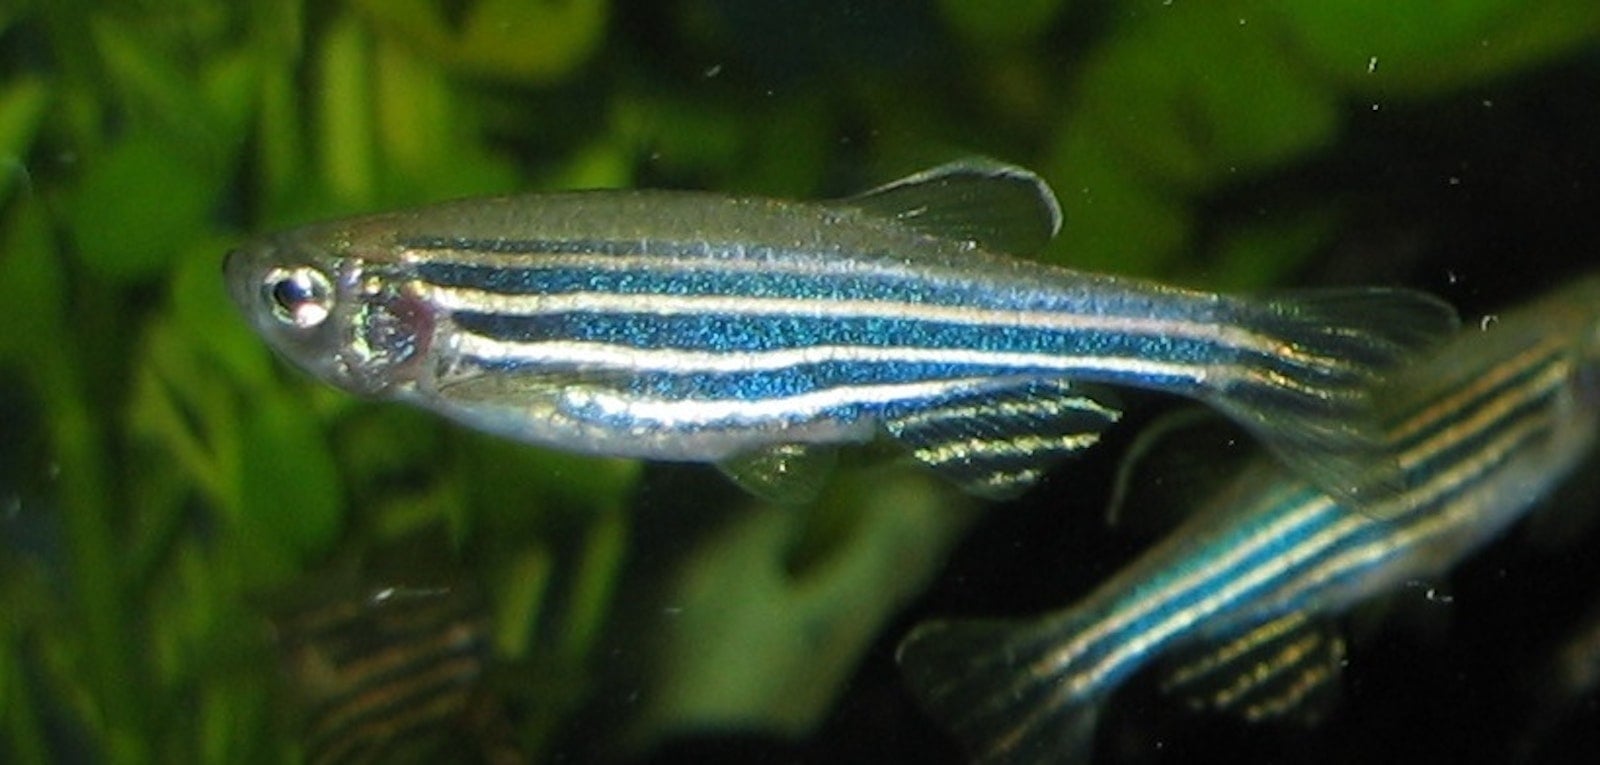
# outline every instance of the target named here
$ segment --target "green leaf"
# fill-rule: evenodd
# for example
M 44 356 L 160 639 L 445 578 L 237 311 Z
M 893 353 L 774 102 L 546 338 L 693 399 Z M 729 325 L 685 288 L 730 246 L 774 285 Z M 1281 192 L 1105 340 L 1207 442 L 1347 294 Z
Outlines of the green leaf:
M 343 517 L 339 480 L 331 451 L 315 417 L 304 406 L 287 397 L 269 395 L 252 402 L 243 426 L 241 494 L 240 544 L 259 549 L 265 569 L 257 573 L 270 575 L 288 572 L 275 570 L 275 565 L 286 564 L 292 570 L 328 550 L 342 527 Z
M 0 221 L 0 325 L 6 328 L 0 335 L 0 360 L 28 363 L 35 354 L 53 351 L 63 345 L 65 286 L 56 243 L 42 206 L 32 197 L 24 197 L 9 209 Z
M 79 255 L 87 266 L 102 277 L 118 280 L 140 280 L 168 268 L 184 242 L 206 228 L 207 216 L 221 180 L 212 171 L 176 145 L 149 132 L 136 132 L 112 146 L 106 154 L 87 160 L 87 169 L 73 202 L 70 220 Z
M 221 272 L 221 262 L 228 247 L 234 243 L 215 235 L 193 237 L 173 270 L 171 282 L 171 310 L 175 324 L 183 333 L 187 342 L 207 353 L 235 379 L 246 384 L 247 390 L 257 390 L 274 378 L 271 350 L 257 335 L 227 295 Z
M 545 84 L 563 79 L 589 58 L 603 38 L 610 7 L 610 0 L 480 0 L 467 6 L 462 18 L 453 23 L 445 19 L 444 3 L 436 0 L 360 0 L 355 4 L 377 25 L 393 32 L 447 64 L 481 74 Z
M 0 204 L 4 204 L 12 190 L 19 185 L 27 186 L 30 175 L 26 163 L 29 152 L 50 101 L 50 94 L 45 84 L 40 78 L 32 76 L 18 76 L 0 95 Z
M 993 0 L 939 0 L 939 8 L 945 18 L 958 32 L 978 43 L 996 46 L 1015 45 L 1037 37 L 1049 30 L 1050 21 L 1061 11 L 1063 0 L 1011 0 L 1002 7 L 997 7 Z

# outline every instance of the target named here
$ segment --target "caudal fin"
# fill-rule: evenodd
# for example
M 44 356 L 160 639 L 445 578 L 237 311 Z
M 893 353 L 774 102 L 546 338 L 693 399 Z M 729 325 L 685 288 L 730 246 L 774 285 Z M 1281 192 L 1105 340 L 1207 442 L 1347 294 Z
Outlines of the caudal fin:
M 1074 675 L 1075 662 L 1060 655 L 1073 630 L 1058 621 L 1052 623 L 1022 624 L 999 622 L 934 622 L 920 625 L 901 643 L 896 656 L 910 689 L 924 709 L 962 741 L 975 762 L 1012 765 L 1087 762 L 1090 756 L 1101 699 L 1107 689 L 1083 685 L 1085 678 Z
M 1387 445 L 1374 397 L 1381 383 L 1393 370 L 1454 333 L 1459 321 L 1451 306 L 1425 293 L 1403 290 L 1369 288 L 1316 290 L 1282 294 L 1258 306 L 1246 323 L 1254 333 L 1275 339 L 1271 348 L 1245 351 L 1237 370 L 1209 401 L 1253 431 L 1288 468 L 1345 503 L 1365 510 L 1406 487 L 1397 454 Z

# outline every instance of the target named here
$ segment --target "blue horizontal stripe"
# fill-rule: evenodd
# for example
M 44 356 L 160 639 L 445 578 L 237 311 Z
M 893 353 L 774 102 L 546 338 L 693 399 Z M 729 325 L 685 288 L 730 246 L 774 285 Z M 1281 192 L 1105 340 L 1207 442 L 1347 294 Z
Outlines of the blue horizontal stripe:
M 549 295 L 583 293 L 680 296 L 708 295 L 765 298 L 874 301 L 1022 309 L 1061 302 L 1041 299 L 1046 293 L 995 289 L 990 285 L 967 281 L 930 279 L 926 274 L 881 274 L 819 271 L 813 274 L 684 268 L 610 270 L 535 264 L 526 268 L 441 262 L 426 262 L 416 265 L 418 277 L 433 285 L 511 295 Z
M 514 316 L 460 311 L 453 316 L 458 327 L 476 335 L 511 342 L 576 341 L 636 348 L 715 352 L 755 352 L 837 345 L 883 348 L 911 347 L 990 352 L 1129 358 L 1191 364 L 1210 364 L 1222 362 L 1229 349 L 1220 349 L 1213 341 L 1165 337 L 1143 337 L 1092 331 L 1065 332 L 1038 328 L 955 324 L 907 318 L 867 317 L 854 318 L 785 316 L 663 315 L 578 312 L 531 316 Z

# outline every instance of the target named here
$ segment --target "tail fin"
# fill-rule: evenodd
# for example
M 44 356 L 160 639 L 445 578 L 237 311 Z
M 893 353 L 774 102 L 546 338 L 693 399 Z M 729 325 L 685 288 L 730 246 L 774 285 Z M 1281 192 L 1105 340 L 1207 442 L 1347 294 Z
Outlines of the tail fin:
M 1209 402 L 1251 429 L 1288 468 L 1348 505 L 1365 509 L 1405 488 L 1406 482 L 1396 455 L 1388 446 L 1372 396 L 1389 372 L 1455 332 L 1459 320 L 1451 306 L 1423 292 L 1372 288 L 1316 290 L 1283 294 L 1259 306 L 1247 323 L 1252 329 L 1281 341 L 1272 352 L 1241 360 L 1240 372 Z
M 1075 662 L 1057 656 L 1075 631 L 1056 620 L 1039 625 L 998 622 L 934 622 L 920 625 L 901 643 L 896 657 L 912 691 L 925 710 L 947 728 L 967 747 L 975 763 L 1008 764 L 1088 762 L 1091 753 L 1100 701 L 1109 689 L 1075 686 L 1082 678 L 1071 676 Z

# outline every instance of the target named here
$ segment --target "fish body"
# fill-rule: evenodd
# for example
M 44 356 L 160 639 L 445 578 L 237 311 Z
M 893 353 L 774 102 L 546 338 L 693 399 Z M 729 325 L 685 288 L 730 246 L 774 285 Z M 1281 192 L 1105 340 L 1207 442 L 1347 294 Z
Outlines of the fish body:
M 935 622 L 917 628 L 900 647 L 899 660 L 918 698 L 968 745 L 978 762 L 1080 762 L 1088 758 L 1099 706 L 1119 684 L 1157 659 L 1184 657 L 1168 682 L 1200 706 L 1235 710 L 1247 717 L 1275 716 L 1318 694 L 1337 673 L 1343 645 L 1321 629 L 1332 617 L 1365 598 L 1441 573 L 1513 522 L 1564 477 L 1590 449 L 1600 423 L 1600 279 L 1587 279 L 1477 332 L 1474 328 L 1401 372 L 1378 393 L 1386 403 L 1383 414 L 1408 487 L 1368 513 L 1352 511 L 1335 498 L 1266 461 L 1246 470 L 1164 540 L 1069 609 L 1028 622 Z
M 1353 491 L 1357 465 L 1370 477 L 1366 390 L 1393 362 L 1451 329 L 1452 311 L 1432 298 L 1401 290 L 1334 290 L 1252 301 L 1041 265 L 1000 252 L 1039 246 L 1056 232 L 1062 218 L 1053 194 L 1037 175 L 993 162 L 945 165 L 849 199 L 812 203 L 670 191 L 591 191 L 470 200 L 310 226 L 260 240 L 229 255 L 224 268 L 231 294 L 260 333 L 284 355 L 323 380 L 357 393 L 407 401 L 482 430 L 549 447 L 601 455 L 727 464 L 749 454 L 866 441 L 885 431 L 922 460 L 977 493 L 1003 497 L 1029 485 L 1050 461 L 1088 446 L 1119 413 L 1084 383 L 1128 385 L 1196 397 L 1217 405 L 1267 439 L 1277 452 L 1334 491 Z

